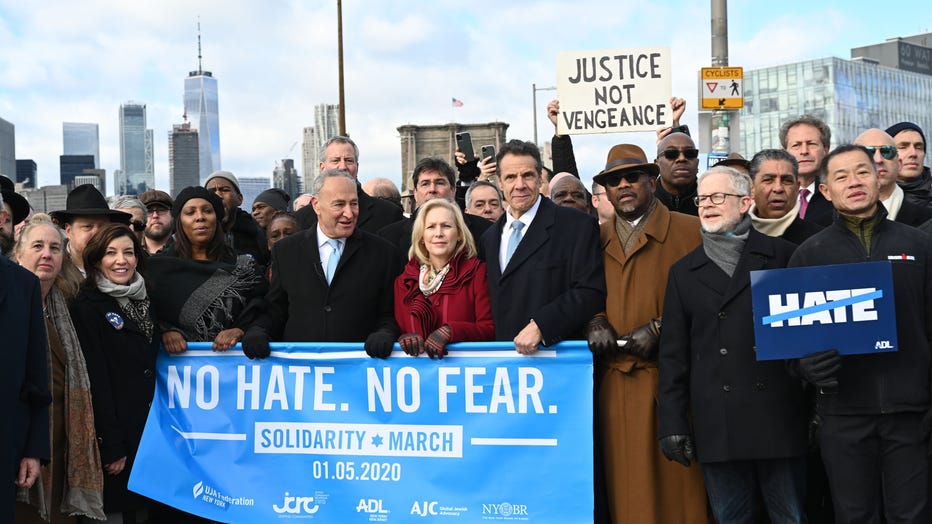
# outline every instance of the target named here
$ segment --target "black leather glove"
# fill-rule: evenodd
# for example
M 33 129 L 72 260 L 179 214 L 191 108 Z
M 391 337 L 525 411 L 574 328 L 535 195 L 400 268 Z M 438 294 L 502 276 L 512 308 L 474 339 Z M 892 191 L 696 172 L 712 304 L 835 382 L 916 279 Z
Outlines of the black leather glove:
M 660 327 L 660 320 L 652 319 L 651 321 L 633 330 L 621 338 L 626 343 L 618 348 L 619 350 L 636 356 L 642 359 L 648 360 L 654 358 L 657 353 L 659 347 Z
M 815 353 L 799 359 L 796 368 L 803 379 L 822 390 L 831 390 L 838 388 L 838 381 L 836 375 L 841 366 L 841 359 L 836 349 Z
M 603 357 L 611 355 L 618 350 L 617 340 L 618 338 L 614 329 L 605 316 L 596 316 L 588 322 L 586 329 L 586 335 L 590 351 L 597 357 Z
M 447 325 L 443 325 L 429 335 L 425 343 L 428 356 L 432 359 L 437 358 L 441 359 L 447 354 L 446 345 L 451 342 L 452 334 L 451 328 Z
M 375 331 L 368 336 L 364 344 L 365 352 L 371 357 L 385 359 L 391 355 L 395 341 L 395 337 L 390 333 L 383 331 Z
M 425 352 L 424 340 L 419 333 L 409 333 L 401 336 L 397 341 L 405 353 L 411 356 L 417 356 Z
M 696 459 L 692 437 L 689 435 L 669 435 L 660 439 L 661 449 L 665 457 L 669 460 L 678 462 L 683 465 L 688 467 Z
M 241 342 L 244 355 L 251 359 L 262 359 L 267 358 L 270 354 L 269 335 L 260 327 L 253 326 L 246 331 Z

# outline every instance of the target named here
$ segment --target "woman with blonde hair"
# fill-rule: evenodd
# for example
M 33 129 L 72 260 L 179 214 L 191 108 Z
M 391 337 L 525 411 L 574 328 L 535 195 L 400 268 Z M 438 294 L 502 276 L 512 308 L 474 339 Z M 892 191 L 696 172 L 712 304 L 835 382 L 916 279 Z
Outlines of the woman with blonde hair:
M 413 225 L 409 262 L 395 281 L 395 316 L 402 333 L 399 343 L 407 354 L 415 356 L 425 353 L 431 358 L 442 358 L 446 353 L 446 345 L 452 342 L 493 340 L 494 333 L 485 266 L 476 256 L 475 242 L 464 221 L 461 211 L 455 204 L 443 199 L 433 199 L 423 204 L 419 209 Z
M 46 215 L 37 213 L 24 227 L 14 249 L 17 262 L 39 278 L 48 342 L 49 382 L 53 400 L 50 411 L 51 462 L 42 468 L 39 479 L 30 489 L 19 489 L 15 520 L 17 524 L 39 522 L 74 523 L 80 515 L 103 521 L 103 478 L 96 439 L 89 378 L 84 357 L 68 309 L 68 302 L 77 294 L 81 280 L 80 274 L 67 253 L 65 233 Z

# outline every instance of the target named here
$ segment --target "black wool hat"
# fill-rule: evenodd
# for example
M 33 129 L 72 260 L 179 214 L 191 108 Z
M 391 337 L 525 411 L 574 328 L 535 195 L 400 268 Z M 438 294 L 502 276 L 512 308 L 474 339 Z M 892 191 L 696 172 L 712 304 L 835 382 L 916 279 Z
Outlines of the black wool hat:
M 207 200 L 213 207 L 217 216 L 218 223 L 223 220 L 224 214 L 224 210 L 223 201 L 213 192 L 201 186 L 190 186 L 183 189 L 174 200 L 171 209 L 171 214 L 174 219 L 177 219 L 187 201 L 196 198 L 201 198 Z

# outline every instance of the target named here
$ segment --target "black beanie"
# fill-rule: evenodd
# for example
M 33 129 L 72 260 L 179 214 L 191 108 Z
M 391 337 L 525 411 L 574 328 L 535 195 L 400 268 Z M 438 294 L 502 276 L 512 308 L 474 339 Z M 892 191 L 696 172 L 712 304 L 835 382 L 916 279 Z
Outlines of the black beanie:
M 916 131 L 920 136 L 922 138 L 923 144 L 927 144 L 926 139 L 922 130 L 919 126 L 913 123 L 909 122 L 900 122 L 886 129 L 886 131 L 891 137 L 895 137 L 899 133 L 903 131 L 909 130 Z
M 212 191 L 200 186 L 190 186 L 183 189 L 174 200 L 171 210 L 171 214 L 173 219 L 177 220 L 186 202 L 195 198 L 201 198 L 207 200 L 213 207 L 217 216 L 218 224 L 224 219 L 224 210 L 223 201 Z
M 291 197 L 283 190 L 279 188 L 272 188 L 262 192 L 255 198 L 254 202 L 262 202 L 277 210 L 286 211 Z

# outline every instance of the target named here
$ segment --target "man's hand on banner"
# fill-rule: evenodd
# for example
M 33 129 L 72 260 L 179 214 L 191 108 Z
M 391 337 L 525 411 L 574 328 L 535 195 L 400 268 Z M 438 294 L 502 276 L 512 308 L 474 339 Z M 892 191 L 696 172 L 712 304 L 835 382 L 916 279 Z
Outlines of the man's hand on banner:
M 614 329 L 605 316 L 600 315 L 593 318 L 587 325 L 586 332 L 587 339 L 590 351 L 597 357 L 604 357 L 613 354 L 618 348 L 617 335 Z
M 646 360 L 652 359 L 656 354 L 659 346 L 660 326 L 660 321 L 656 319 L 652 319 L 651 321 L 633 330 L 620 339 L 626 342 L 620 349 L 625 352 Z
M 693 441 L 691 435 L 670 435 L 660 439 L 661 449 L 664 455 L 668 460 L 677 462 L 687 467 L 690 466 L 691 462 L 696 460 Z
M 377 330 L 368 336 L 364 344 L 365 352 L 371 357 L 385 359 L 391 355 L 395 341 L 395 336 L 391 333 L 385 331 Z
M 251 359 L 263 359 L 269 357 L 270 353 L 270 348 L 269 344 L 270 338 L 263 328 L 255 326 L 248 328 L 242 340 L 242 347 L 244 355 Z

